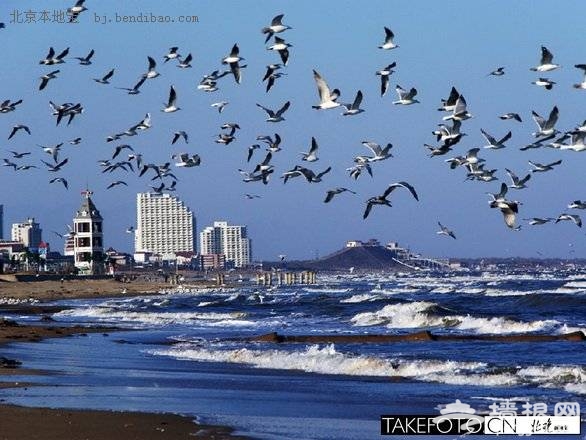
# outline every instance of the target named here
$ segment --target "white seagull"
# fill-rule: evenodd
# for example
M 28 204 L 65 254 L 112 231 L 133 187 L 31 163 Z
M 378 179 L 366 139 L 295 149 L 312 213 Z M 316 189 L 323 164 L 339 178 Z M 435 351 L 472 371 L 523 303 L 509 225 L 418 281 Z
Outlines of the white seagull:
M 386 50 L 398 48 L 400 46 L 396 44 L 395 44 L 393 40 L 394 40 L 394 34 L 389 27 L 384 27 L 385 33 L 385 39 L 383 44 L 377 47 L 380 49 Z
M 586 89 L 586 64 L 576 64 L 574 67 L 582 70 L 584 75 L 584 76 L 581 82 L 576 84 L 573 84 L 573 87 L 577 89 Z
M 268 122 L 278 122 L 286 120 L 283 116 L 284 113 L 289 109 L 290 105 L 290 101 L 288 101 L 277 111 L 276 112 L 261 105 L 257 103 L 256 105 L 267 113 L 268 117 L 266 120 Z
M 110 78 L 114 75 L 115 69 L 112 69 L 101 78 L 94 78 L 93 80 L 98 83 L 103 84 L 110 84 L 109 81 Z
M 275 36 L 274 39 L 274 44 L 268 47 L 267 46 L 267 50 L 272 50 L 278 52 L 281 59 L 284 65 L 286 66 L 288 62 L 289 56 L 289 47 L 292 47 L 292 44 L 288 43 L 283 39 L 279 37 Z
M 394 156 L 390 153 L 390 149 L 393 147 L 391 143 L 387 143 L 384 149 L 378 144 L 374 142 L 370 141 L 361 141 L 362 145 L 370 149 L 374 155 L 373 157 L 368 157 L 366 162 L 373 162 L 385 160 Z
M 152 79 L 157 77 L 161 75 L 156 71 L 156 61 L 150 56 L 148 56 L 148 71 L 143 76 L 147 79 Z
M 408 183 L 404 181 L 400 181 L 392 184 L 386 189 L 382 195 L 369 198 L 366 203 L 367 205 L 363 215 L 363 219 L 366 219 L 370 213 L 371 210 L 374 205 L 383 205 L 391 207 L 392 206 L 390 202 L 387 198 L 395 189 L 401 187 L 407 189 L 418 202 L 418 196 L 413 186 Z
M 536 163 L 529 160 L 529 164 L 533 166 L 535 168 L 531 170 L 531 172 L 535 173 L 536 172 L 546 172 L 554 169 L 553 168 L 553 167 L 562 163 L 562 159 L 557 161 L 547 164 Z
M 559 115 L 559 111 L 557 106 L 554 106 L 549 115 L 548 119 L 546 120 L 534 111 L 532 111 L 532 116 L 537 125 L 538 125 L 539 131 L 532 134 L 536 137 L 547 136 L 558 132 L 554 127 L 558 119 Z
M 502 138 L 501 139 L 497 141 L 496 139 L 481 128 L 481 132 L 483 136 L 484 136 L 488 143 L 488 145 L 484 146 L 484 148 L 489 149 L 501 149 L 506 147 L 507 146 L 503 144 L 507 141 L 512 137 L 512 132 L 510 131 Z
M 452 115 L 445 116 L 441 119 L 446 120 L 457 120 L 462 121 L 471 118 L 472 116 L 467 110 L 467 104 L 465 99 L 463 95 L 460 95 L 457 99 L 454 106 L 452 111 Z
M 332 190 L 328 190 L 326 193 L 326 198 L 324 199 L 324 203 L 329 203 L 334 197 L 336 195 L 340 194 L 344 192 L 349 192 L 353 194 L 357 193 L 353 191 L 344 187 L 339 187 Z
M 315 70 L 313 70 L 313 76 L 317 86 L 319 95 L 320 101 L 319 105 L 312 106 L 312 108 L 317 109 L 329 109 L 334 108 L 340 106 L 340 103 L 337 103 L 336 100 L 340 95 L 340 91 L 337 89 L 330 90 L 327 84 L 320 74 Z
M 399 85 L 396 86 L 396 91 L 398 95 L 399 99 L 392 102 L 393 104 L 406 105 L 410 105 L 415 103 L 419 103 L 419 101 L 413 98 L 417 95 L 417 90 L 413 87 L 408 91 L 404 89 Z
M 531 176 L 531 174 L 527 174 L 523 179 L 521 179 L 517 176 L 510 170 L 506 167 L 505 169 L 510 178 L 512 182 L 512 183 L 509 187 L 509 188 L 516 189 L 522 189 L 526 188 L 526 183 L 530 180 Z
M 311 146 L 309 150 L 309 152 L 301 152 L 302 158 L 303 161 L 312 162 L 319 160 L 317 156 L 318 145 L 316 140 L 315 137 L 312 137 L 311 142 Z
M 376 72 L 376 76 L 377 75 L 381 77 L 381 97 L 385 95 L 388 89 L 390 75 L 394 72 L 393 68 L 396 67 L 396 62 L 394 62 L 380 70 Z
M 541 59 L 539 65 L 530 69 L 531 71 L 546 72 L 551 71 L 557 69 L 560 65 L 552 63 L 553 55 L 545 46 L 541 46 Z
M 581 228 L 582 226 L 582 221 L 580 216 L 575 214 L 571 214 L 563 213 L 558 216 L 559 217 L 555 220 L 555 224 L 561 221 L 569 220 L 567 221 L 573 221 L 577 226 Z
M 189 53 L 184 59 L 178 58 L 179 63 L 177 65 L 178 68 L 190 68 L 192 67 L 191 64 L 190 64 L 193 58 L 191 53 Z
M 444 235 L 454 238 L 452 239 L 456 239 L 456 237 L 453 231 L 452 231 L 443 225 L 438 220 L 438 224 L 440 228 L 440 231 L 437 231 L 436 234 L 440 235 Z
M 267 34 L 265 42 L 265 45 L 274 34 L 283 32 L 286 30 L 291 29 L 291 27 L 286 25 L 282 24 L 282 20 L 285 14 L 279 14 L 272 19 L 270 26 L 262 28 L 261 32 L 264 34 Z
M 350 104 L 342 104 L 342 105 L 346 110 L 341 114 L 345 116 L 352 115 L 356 115 L 365 111 L 359 107 L 362 101 L 363 97 L 363 93 L 359 90 L 356 95 L 354 102 Z
M 221 102 L 216 102 L 211 104 L 211 107 L 216 108 L 218 111 L 218 113 L 222 113 L 224 109 L 229 103 L 228 101 L 219 101 Z
M 180 110 L 180 108 L 176 106 L 177 96 L 174 86 L 170 86 L 169 98 L 166 107 L 161 110 L 162 111 L 166 113 L 171 113 Z
M 532 218 L 525 218 L 522 220 L 528 221 L 530 225 L 543 225 L 555 219 L 551 218 L 542 218 L 534 217 Z
M 576 200 L 567 205 L 569 209 L 586 209 L 586 201 Z

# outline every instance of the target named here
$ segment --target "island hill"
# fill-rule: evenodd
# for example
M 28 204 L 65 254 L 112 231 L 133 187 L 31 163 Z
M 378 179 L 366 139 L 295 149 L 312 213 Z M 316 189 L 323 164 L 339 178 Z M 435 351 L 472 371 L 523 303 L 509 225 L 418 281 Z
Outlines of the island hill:
M 400 247 L 397 242 L 391 242 L 386 245 L 381 245 L 377 239 L 371 239 L 365 242 L 356 240 L 348 241 L 344 248 L 318 259 L 301 261 L 290 261 L 278 263 L 275 266 L 284 265 L 289 270 L 313 270 L 317 271 L 356 270 L 391 270 L 402 271 L 416 270 L 424 268 L 439 269 L 449 268 L 449 262 L 445 260 L 435 260 L 411 253 L 409 249 Z

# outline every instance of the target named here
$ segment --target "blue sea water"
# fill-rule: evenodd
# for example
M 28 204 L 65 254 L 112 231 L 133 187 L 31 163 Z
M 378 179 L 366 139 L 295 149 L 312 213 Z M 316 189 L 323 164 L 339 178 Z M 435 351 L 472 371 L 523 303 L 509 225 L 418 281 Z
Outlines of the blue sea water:
M 553 272 L 539 273 L 416 274 L 320 276 L 318 285 L 278 287 L 270 290 L 245 283 L 234 289 L 195 291 L 188 287 L 158 296 L 59 302 L 74 307 L 52 316 L 61 324 L 102 324 L 134 330 L 50 340 L 35 344 L 14 344 L 3 350 L 6 356 L 22 360 L 25 367 L 47 369 L 47 362 L 54 374 L 35 378 L 44 386 L 5 390 L 2 397 L 11 403 L 40 406 L 173 412 L 190 415 L 204 422 L 226 424 L 243 434 L 260 439 L 365 439 L 405 437 L 380 435 L 380 416 L 384 414 L 439 415 L 440 409 L 458 399 L 482 414 L 490 413 L 489 405 L 512 401 L 520 413 L 524 404 L 546 403 L 550 415 L 557 402 L 578 402 L 586 410 L 586 352 L 583 342 L 539 342 L 443 341 L 373 344 L 316 344 L 249 342 L 246 338 L 272 332 L 290 335 L 349 334 L 396 334 L 427 330 L 437 334 L 508 334 L 533 333 L 553 335 L 586 329 L 586 277 Z M 580 436 L 543 436 L 539 438 L 585 438 Z M 39 317 L 18 317 L 30 321 Z

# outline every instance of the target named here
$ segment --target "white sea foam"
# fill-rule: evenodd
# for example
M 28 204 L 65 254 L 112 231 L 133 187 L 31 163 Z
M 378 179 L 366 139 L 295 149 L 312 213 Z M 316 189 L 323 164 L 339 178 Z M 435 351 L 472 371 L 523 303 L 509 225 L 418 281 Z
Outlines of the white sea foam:
M 212 321 L 219 321 L 236 320 L 246 317 L 246 313 L 240 312 L 225 313 L 203 312 L 143 312 L 120 310 L 109 307 L 90 307 L 86 308 L 79 308 L 61 311 L 53 316 L 57 319 L 61 317 L 90 318 L 109 322 L 130 323 L 162 326 L 164 325 Z
M 579 281 L 571 281 L 564 284 L 563 287 L 567 288 L 578 289 L 586 290 L 586 282 L 585 280 L 581 280 Z
M 359 313 L 352 318 L 351 322 L 356 326 L 364 326 L 385 325 L 389 328 L 414 328 L 447 327 L 462 330 L 469 330 L 479 333 L 502 334 L 540 331 L 554 328 L 561 323 L 554 320 L 543 320 L 527 322 L 517 321 L 502 317 L 494 317 L 490 318 L 456 315 L 449 315 L 443 316 L 430 313 L 430 309 L 438 305 L 436 303 L 424 302 L 413 302 L 388 305 L 379 311 Z
M 314 293 L 344 293 L 349 292 L 353 289 L 349 288 L 344 288 L 322 287 L 318 287 L 312 288 L 306 287 L 303 289 L 305 292 Z
M 571 383 L 566 385 L 565 385 L 564 389 L 568 392 L 576 394 L 586 395 L 586 383 Z
M 345 299 L 340 300 L 341 303 L 359 303 L 368 301 L 372 301 L 382 298 L 378 295 L 374 295 L 366 293 L 364 294 L 357 294 Z
M 516 373 L 527 381 L 542 386 L 547 386 L 549 387 L 561 384 L 565 385 L 572 384 L 586 384 L 586 369 L 583 367 L 572 365 L 550 366 L 540 366 L 536 365 L 522 368 Z

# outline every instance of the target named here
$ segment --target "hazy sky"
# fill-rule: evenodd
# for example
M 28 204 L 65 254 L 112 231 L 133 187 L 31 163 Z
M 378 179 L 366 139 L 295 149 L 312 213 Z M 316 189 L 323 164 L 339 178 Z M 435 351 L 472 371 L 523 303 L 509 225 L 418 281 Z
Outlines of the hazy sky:
M 22 98 L 25 102 L 12 113 L 0 114 L 0 158 L 10 158 L 9 150 L 33 152 L 17 163 L 38 165 L 39 169 L 15 172 L 9 167 L 0 167 L 1 202 L 5 207 L 5 236 L 10 224 L 34 216 L 43 226 L 44 238 L 60 251 L 63 243 L 51 230 L 64 231 L 81 201 L 80 191 L 88 184 L 104 219 L 105 245 L 131 251 L 132 239 L 124 230 L 136 221 L 136 193 L 149 190 L 150 179 L 121 171 L 103 175 L 96 161 L 109 158 L 115 146 L 125 142 L 144 155 L 146 162 L 165 163 L 176 152 L 200 153 L 201 167 L 173 170 L 179 179 L 176 194 L 196 213 L 198 232 L 217 219 L 248 226 L 255 259 L 273 259 L 280 253 L 291 259 L 332 253 L 350 239 L 397 241 L 429 256 L 584 256 L 585 233 L 570 222 L 531 227 L 520 218 L 558 216 L 572 200 L 586 198 L 584 168 L 586 153 L 545 149 L 519 151 L 519 147 L 529 143 L 536 128 L 530 110 L 547 117 L 554 104 L 560 107 L 559 129 L 567 130 L 586 119 L 586 91 L 571 88 L 582 79 L 582 72 L 572 65 L 586 62 L 586 48 L 580 0 L 557 3 L 554 14 L 546 1 L 437 2 L 419 1 L 284 1 L 140 1 L 88 0 L 79 24 L 41 23 L 10 24 L 12 12 L 65 10 L 73 1 L 1 1 L 0 18 L 7 26 L 0 30 L 3 58 L 0 68 L 1 100 Z M 486 192 L 497 192 L 500 184 L 465 181 L 465 169 L 450 170 L 444 160 L 485 144 L 480 127 L 499 138 L 513 129 L 513 136 L 505 150 L 480 152 L 491 168 L 498 168 L 497 177 L 508 182 L 505 166 L 522 176 L 530 169 L 528 160 L 546 163 L 562 158 L 563 164 L 550 173 L 534 175 L 525 190 L 510 190 L 509 197 L 523 202 L 517 222 L 524 224 L 520 232 L 508 230 L 499 211 L 488 207 Z M 449 155 L 429 159 L 424 143 L 435 144 L 432 133 L 444 114 L 435 110 L 453 85 L 465 96 L 474 118 L 464 122 L 462 131 L 468 134 Z M 260 29 L 279 13 L 285 13 L 284 23 L 294 28 L 280 35 L 293 45 L 286 74 L 267 95 L 262 79 L 267 64 L 279 61 L 277 54 L 267 50 Z M 246 163 L 247 148 L 257 136 L 280 133 L 283 150 L 274 155 L 275 172 L 268 185 L 242 182 L 237 168 L 251 169 L 265 155 L 257 150 L 251 163 Z M 340 109 L 317 111 L 310 107 L 319 101 L 311 69 L 319 70 L 331 86 L 342 90 L 341 102 L 351 102 L 359 88 L 364 92 L 363 114 L 343 118 Z M 208 93 L 195 89 L 202 75 L 222 67 L 220 61 L 237 41 L 248 65 L 238 86 L 231 76 L 220 79 L 218 92 Z M 374 165 L 374 178 L 364 174 L 355 182 L 346 173 L 356 155 L 369 153 L 360 141 L 392 142 L 394 158 Z M 284 184 L 279 175 L 301 162 L 299 152 L 308 149 L 312 135 L 318 140 L 320 161 L 305 166 L 320 171 L 331 165 L 333 169 L 319 185 L 295 179 Z M 69 179 L 69 192 L 59 184 L 47 184 L 52 176 L 39 161 L 51 159 L 35 144 L 52 145 L 80 136 L 83 140 L 79 146 L 64 145 L 61 156 L 70 160 L 59 175 Z M 392 193 L 393 208 L 375 207 L 367 220 L 362 219 L 366 199 L 382 193 L 391 182 L 408 180 L 421 196 L 418 203 L 403 190 Z M 199 23 L 115 23 L 116 15 L 198 15 Z M 86 110 L 70 124 L 56 126 L 48 102 L 81 102 Z M 130 96 L 114 87 L 131 87 L 146 70 L 148 55 L 155 57 L 161 77 L 146 81 L 139 95 Z M 105 143 L 106 136 L 126 129 L 141 120 L 146 112 L 152 112 L 152 129 L 117 142 Z M 539 62 L 541 44 L 549 48 L 562 68 L 545 75 L 528 70 Z M 417 88 L 420 105 L 393 106 L 395 84 Z M 163 57 L 170 46 L 179 46 L 181 54 L 193 53 L 193 69 L 178 69 L 174 60 L 163 65 Z M 388 94 L 381 99 L 376 71 L 394 60 L 397 64 Z M 254 103 L 277 109 L 288 99 L 292 102 L 284 123 L 265 123 L 265 114 Z M 213 143 L 221 124 L 236 121 L 242 128 L 229 146 Z M 51 45 L 58 52 L 70 46 L 66 63 L 55 66 L 38 65 Z M 179 111 L 169 115 L 160 111 L 167 99 L 170 84 L 177 88 Z M 377 48 L 384 38 L 384 25 L 393 29 L 399 48 L 388 52 Z M 325 190 L 339 186 L 349 187 L 359 194 L 343 194 L 324 205 Z M 61 73 L 42 91 L 38 91 L 39 76 L 57 68 Z M 558 82 L 550 92 L 530 83 L 542 75 Z M 457 240 L 436 235 L 438 220 L 455 231 Z M 175 130 L 188 131 L 190 143 L 170 145 Z M 32 136 L 21 132 L 7 141 L 12 126 L 21 123 L 30 126 Z M 109 86 L 92 82 L 113 67 L 117 70 Z M 96 52 L 91 66 L 81 66 L 73 57 L 86 55 L 92 48 Z M 524 123 L 498 120 L 498 114 L 520 112 Z M 221 115 L 209 105 L 222 99 L 231 102 Z M 490 77 L 486 74 L 500 65 L 507 69 L 504 77 Z M 105 189 L 114 180 L 125 180 L 129 185 Z M 244 193 L 259 194 L 261 199 L 245 200 Z M 97 24 L 97 17 L 111 19 L 111 23 Z

